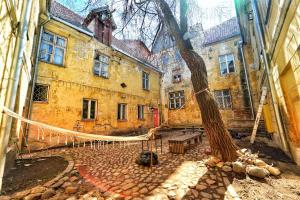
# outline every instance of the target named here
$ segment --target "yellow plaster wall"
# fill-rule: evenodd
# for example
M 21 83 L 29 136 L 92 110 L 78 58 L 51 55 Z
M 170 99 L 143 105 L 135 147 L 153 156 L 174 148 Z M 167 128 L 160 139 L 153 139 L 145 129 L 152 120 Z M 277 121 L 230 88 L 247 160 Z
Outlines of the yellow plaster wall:
M 21 23 L 21 13 L 24 8 L 24 1 L 11 1 L 15 3 L 11 8 L 5 1 L 1 1 L 0 8 L 0 32 L 1 30 L 0 39 L 0 88 L 1 86 L 0 95 L 0 105 L 5 105 L 6 100 L 4 100 L 9 98 L 7 93 L 8 85 L 12 80 L 12 76 L 13 60 L 16 59 L 15 51 L 18 31 L 17 23 Z M 17 95 L 15 111 L 20 114 L 22 114 L 26 99 L 27 91 L 29 82 L 31 78 L 32 60 L 34 56 L 33 51 L 33 44 L 37 37 L 36 35 L 37 33 L 39 16 L 40 6 L 39 1 L 34 2 L 31 9 L 28 31 L 28 37 L 24 51 L 23 55 L 23 61 Z M 20 126 L 20 122 L 13 124 L 12 131 L 12 136 L 15 137 L 18 135 L 18 131 Z M 0 122 L 2 119 L 2 113 L 0 113 Z M 20 26 L 23 24 L 19 24 Z
M 209 87 L 212 92 L 215 90 L 229 89 L 232 97 L 232 109 L 228 109 L 220 110 L 224 121 L 228 128 L 252 126 L 252 121 L 249 123 L 245 122 L 251 119 L 250 111 L 245 108 L 243 94 L 241 86 L 241 80 L 240 75 L 242 64 L 238 55 L 238 48 L 237 44 L 241 37 L 238 36 L 221 42 L 204 47 L 202 46 L 198 47 L 197 45 L 200 41 L 193 41 L 193 45 L 195 49 L 203 58 L 206 64 L 208 76 Z M 164 118 L 171 127 L 198 126 L 202 126 L 202 122 L 199 108 L 193 93 L 194 93 L 191 81 L 190 80 L 190 72 L 187 66 L 181 66 L 180 68 L 183 80 L 179 83 L 172 83 L 172 70 L 179 65 L 170 60 L 168 65 L 161 67 L 165 70 L 163 80 L 163 99 Z M 231 53 L 234 55 L 235 65 L 236 72 L 224 75 L 220 75 L 219 56 L 222 55 L 228 54 Z M 184 90 L 185 100 L 185 106 L 181 109 L 169 109 L 169 92 Z M 251 80 L 254 79 L 256 69 L 253 68 L 253 60 L 251 55 L 249 55 L 248 49 L 245 49 L 245 58 L 247 63 L 250 67 L 249 75 Z M 160 54 L 172 54 L 169 52 L 164 52 Z M 256 84 L 254 83 L 250 86 L 256 88 Z M 172 48 L 166 51 L 174 51 Z M 254 95 L 256 96 L 255 90 L 253 90 Z
M 67 46 L 64 66 L 58 66 L 40 61 L 38 67 L 38 78 L 37 83 L 45 84 L 49 85 L 49 97 L 47 103 L 33 102 L 32 119 L 56 126 L 72 130 L 77 120 L 84 128 L 84 132 L 104 134 L 110 134 L 111 131 L 130 130 L 134 128 L 145 127 L 149 128 L 153 126 L 153 115 L 147 106 L 150 105 L 159 109 L 160 97 L 160 75 L 159 73 L 116 51 L 92 38 L 82 34 L 60 23 L 51 20 L 45 27 L 46 30 L 64 37 L 67 39 Z M 109 78 L 102 78 L 93 74 L 94 54 L 95 49 L 110 57 L 109 62 Z M 82 104 L 83 98 L 88 98 L 97 100 L 97 105 L 96 120 L 87 121 L 82 119 Z M 117 103 L 127 103 L 127 121 L 121 121 L 117 120 Z M 149 73 L 150 81 L 150 90 L 142 90 L 142 71 Z M 137 104 L 145 105 L 145 120 L 137 120 Z M 37 130 L 32 129 L 30 133 L 31 139 L 37 139 Z M 128 87 L 122 88 L 120 83 L 125 83 Z

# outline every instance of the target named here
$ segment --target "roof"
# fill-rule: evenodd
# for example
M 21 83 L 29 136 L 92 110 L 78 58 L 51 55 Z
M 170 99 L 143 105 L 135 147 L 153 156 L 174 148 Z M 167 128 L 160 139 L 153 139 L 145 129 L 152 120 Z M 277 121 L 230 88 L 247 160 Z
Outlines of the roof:
M 150 59 L 151 53 L 144 43 L 142 41 L 138 40 L 120 40 L 114 37 L 112 39 L 112 47 L 130 56 L 131 57 L 136 58 L 138 61 L 146 64 L 157 70 L 158 69 L 157 67 L 152 65 Z
M 50 13 L 51 15 L 58 18 L 63 20 L 71 24 L 88 32 L 92 33 L 90 30 L 82 25 L 84 18 L 77 14 L 72 11 L 66 7 L 59 3 L 55 1 L 53 1 L 51 2 Z
M 203 30 L 202 24 L 199 23 L 194 25 L 189 28 L 189 38 L 192 39 L 203 34 L 203 41 L 202 41 L 204 45 L 207 45 L 223 41 L 224 40 L 240 35 L 240 30 L 237 18 L 235 17 L 234 17 L 224 22 L 209 29 L 205 30 Z M 174 47 L 175 45 L 175 40 L 172 40 L 170 35 L 167 31 L 165 26 L 161 28 L 152 48 L 152 52 L 155 53 L 159 52 L 164 49 L 168 49 Z
M 152 68 L 159 69 L 151 64 L 150 63 L 150 52 L 149 50 L 143 42 L 139 40 L 120 40 L 114 37 L 113 36 L 112 42 L 112 46 L 116 49 L 125 54 L 139 61 L 140 62 L 144 63 Z M 54 0 L 51 2 L 50 13 L 51 15 L 69 23 L 76 27 L 77 27 L 86 31 L 90 33 L 92 33 L 88 28 L 82 25 L 84 18 L 74 12 L 66 7 L 62 5 Z M 95 10 L 98 11 L 100 10 Z
M 204 44 L 206 45 L 214 43 L 227 39 L 231 38 L 235 36 L 240 35 L 240 30 L 236 16 L 220 24 L 209 29 L 204 31 Z

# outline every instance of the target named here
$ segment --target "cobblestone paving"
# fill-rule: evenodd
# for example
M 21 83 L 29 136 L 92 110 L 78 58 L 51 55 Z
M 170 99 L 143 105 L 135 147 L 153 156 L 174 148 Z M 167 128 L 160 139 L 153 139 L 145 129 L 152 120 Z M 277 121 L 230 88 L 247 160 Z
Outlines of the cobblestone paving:
M 61 155 L 73 158 L 75 165 L 74 170 L 66 176 L 62 178 L 49 188 L 43 189 L 43 192 L 38 191 L 40 196 L 48 189 L 51 194 L 49 198 L 54 199 L 135 199 L 135 200 L 142 199 L 224 199 L 226 188 L 230 183 L 230 179 L 226 173 L 217 169 L 207 169 L 202 160 L 208 157 L 205 152 L 209 151 L 208 144 L 206 140 L 201 144 L 187 151 L 184 155 L 180 155 L 168 153 L 168 147 L 167 138 L 163 139 L 163 152 L 161 155 L 158 148 L 159 164 L 152 168 L 141 166 L 135 163 L 137 156 L 141 151 L 141 143 L 131 143 L 126 145 L 112 144 L 102 146 L 98 149 L 97 144 L 94 149 L 89 146 L 76 148 L 69 148 L 59 149 L 35 153 L 34 156 L 53 155 Z M 27 194 L 25 199 L 39 199 L 29 197 Z

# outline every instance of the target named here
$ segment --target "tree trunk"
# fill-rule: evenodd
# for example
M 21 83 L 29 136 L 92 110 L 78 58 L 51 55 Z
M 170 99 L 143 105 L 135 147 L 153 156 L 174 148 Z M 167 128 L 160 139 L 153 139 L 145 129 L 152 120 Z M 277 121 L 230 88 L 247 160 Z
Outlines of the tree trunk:
M 234 143 L 222 119 L 217 103 L 209 90 L 207 76 L 206 66 L 201 56 L 194 51 L 189 39 L 185 40 L 183 39 L 183 35 L 188 31 L 187 20 L 187 4 L 186 0 L 180 0 L 180 28 L 174 16 L 165 0 L 156 0 L 157 7 L 159 8 L 158 12 L 160 17 L 164 22 L 170 34 L 175 38 L 176 46 L 179 50 L 181 55 L 191 72 L 191 79 L 199 108 L 200 108 L 203 124 L 208 137 L 213 154 L 217 156 L 221 155 L 222 159 L 225 161 L 234 161 L 237 157 L 237 151 L 238 147 Z
M 213 155 L 219 156 L 219 153 L 224 161 L 234 161 L 237 157 L 237 147 L 234 143 L 223 121 L 219 110 L 218 105 L 208 87 L 207 75 L 206 66 L 202 58 L 196 53 L 192 51 L 185 51 L 182 55 L 188 66 L 191 72 L 191 79 L 196 97 L 197 102 L 201 112 L 202 121 L 209 140 Z

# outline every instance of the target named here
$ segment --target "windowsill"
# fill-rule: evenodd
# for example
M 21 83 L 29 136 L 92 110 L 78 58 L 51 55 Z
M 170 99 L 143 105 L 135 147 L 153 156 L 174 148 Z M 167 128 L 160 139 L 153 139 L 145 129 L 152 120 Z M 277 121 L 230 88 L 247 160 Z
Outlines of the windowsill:
M 129 120 L 125 119 L 118 119 L 117 122 L 127 122 Z
M 98 74 L 94 74 L 94 76 L 99 77 L 105 79 L 109 79 L 109 77 L 97 75 Z
M 66 66 L 53 63 L 42 60 L 38 60 L 41 62 L 49 64 L 63 68 L 66 68 Z
M 44 104 L 48 104 L 50 102 L 46 101 L 33 101 L 33 103 Z
M 185 109 L 185 106 L 178 108 L 169 108 L 169 110 L 174 110 L 174 111 L 178 110 Z
M 146 119 L 144 118 L 142 119 L 137 119 L 140 121 L 146 121 Z
M 150 92 L 150 89 L 147 89 L 143 88 L 144 91 Z
M 220 75 L 223 77 L 235 74 L 237 72 L 228 72 L 230 73 L 222 74 Z
M 92 122 L 96 121 L 96 119 L 81 119 L 82 122 Z

